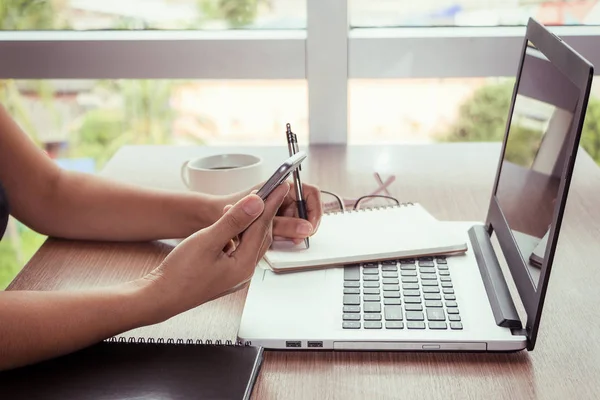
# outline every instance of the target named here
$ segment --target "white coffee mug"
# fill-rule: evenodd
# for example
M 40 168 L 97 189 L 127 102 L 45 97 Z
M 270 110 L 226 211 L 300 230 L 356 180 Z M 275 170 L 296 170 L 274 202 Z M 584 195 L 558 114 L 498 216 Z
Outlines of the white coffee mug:
M 181 177 L 185 185 L 190 189 L 194 191 L 216 195 L 225 195 L 249 189 L 259 183 L 263 180 L 263 162 L 261 158 L 257 156 L 249 154 L 219 154 L 201 157 L 186 161 L 182 164 L 181 171 Z

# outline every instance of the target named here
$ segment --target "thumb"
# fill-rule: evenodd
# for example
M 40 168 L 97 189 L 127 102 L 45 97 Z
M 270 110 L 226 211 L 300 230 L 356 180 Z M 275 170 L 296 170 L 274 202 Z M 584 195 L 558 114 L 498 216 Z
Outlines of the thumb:
M 213 242 L 222 247 L 235 237 L 244 231 L 262 212 L 264 208 L 264 203 L 261 198 L 256 195 L 252 194 L 243 198 L 225 211 L 224 215 L 212 225 L 210 229 Z

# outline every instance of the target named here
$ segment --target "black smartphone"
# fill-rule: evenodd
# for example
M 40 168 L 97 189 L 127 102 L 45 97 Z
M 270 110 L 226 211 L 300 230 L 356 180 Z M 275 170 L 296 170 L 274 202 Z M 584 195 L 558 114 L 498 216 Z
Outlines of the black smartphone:
M 296 170 L 307 156 L 306 152 L 300 151 L 287 159 L 272 175 L 258 191 L 256 194 L 264 200 L 268 197 L 273 190 L 286 180 L 291 173 Z

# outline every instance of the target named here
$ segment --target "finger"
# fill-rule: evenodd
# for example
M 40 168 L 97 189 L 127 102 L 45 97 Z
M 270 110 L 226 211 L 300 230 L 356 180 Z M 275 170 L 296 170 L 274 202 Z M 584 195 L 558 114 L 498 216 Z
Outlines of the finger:
M 289 184 L 283 183 L 276 188 L 269 196 L 265 202 L 264 210 L 260 216 L 244 233 L 241 238 L 237 251 L 234 253 L 234 257 L 247 257 L 247 259 L 255 260 L 258 253 L 262 245 L 265 235 L 269 234 L 271 227 L 272 221 L 289 190 Z
M 312 224 L 308 221 L 295 217 L 275 217 L 273 223 L 273 235 L 280 236 L 288 238 L 304 238 L 310 236 L 313 232 L 313 228 Z
M 209 227 L 210 233 L 209 237 L 215 245 L 222 249 L 234 238 L 248 228 L 261 214 L 265 207 L 264 201 L 255 195 L 249 195 L 243 198 L 230 208 L 227 211 L 222 217 Z
M 314 234 L 317 230 L 323 215 L 323 209 L 320 189 L 316 186 L 308 184 L 303 184 L 302 188 L 308 216 L 308 221 L 310 222 L 313 229 L 311 234 Z M 298 214 L 295 202 L 297 200 L 296 197 L 295 191 L 290 191 L 289 196 L 293 201 L 289 208 L 283 211 L 282 216 L 298 216 Z
M 230 204 L 229 204 L 227 205 L 223 208 L 223 214 L 224 214 L 230 209 L 234 206 Z
M 320 190 L 315 186 L 308 186 L 306 190 L 306 199 L 305 199 L 307 210 L 308 218 L 313 228 L 312 235 L 316 232 L 320 223 L 323 213 L 321 194 Z
M 272 235 L 268 234 L 266 234 L 263 239 L 263 241 L 260 249 L 258 253 L 256 262 L 258 265 L 258 263 L 263 257 L 270 247 L 273 241 Z

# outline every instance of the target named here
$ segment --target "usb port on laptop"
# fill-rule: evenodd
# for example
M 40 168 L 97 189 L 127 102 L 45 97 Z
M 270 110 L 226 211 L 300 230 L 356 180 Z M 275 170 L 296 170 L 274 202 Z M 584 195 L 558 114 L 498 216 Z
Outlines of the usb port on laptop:
M 308 347 L 323 347 L 323 342 L 321 341 L 308 341 L 307 344 Z
M 299 341 L 286 341 L 286 347 L 301 347 L 301 342 Z

